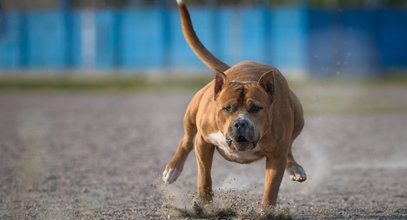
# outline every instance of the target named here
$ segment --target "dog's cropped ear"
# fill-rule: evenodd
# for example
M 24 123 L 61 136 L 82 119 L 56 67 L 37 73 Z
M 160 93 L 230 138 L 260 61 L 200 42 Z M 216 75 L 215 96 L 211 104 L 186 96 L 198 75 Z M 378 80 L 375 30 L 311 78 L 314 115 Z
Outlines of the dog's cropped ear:
M 264 73 L 263 73 L 258 82 L 265 90 L 267 92 L 270 94 L 273 94 L 274 90 L 274 75 L 273 70 L 271 70 Z
M 228 80 L 226 74 L 220 71 L 216 70 L 215 76 L 215 80 L 214 95 L 215 95 L 214 98 L 216 99 L 217 94 L 222 90 L 223 86 L 227 81 Z

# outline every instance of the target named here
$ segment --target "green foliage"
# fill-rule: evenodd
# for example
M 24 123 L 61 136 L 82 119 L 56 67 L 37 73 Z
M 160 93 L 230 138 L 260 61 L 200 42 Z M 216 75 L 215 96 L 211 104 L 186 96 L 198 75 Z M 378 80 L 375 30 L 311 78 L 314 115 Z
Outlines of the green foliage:
M 0 91 L 45 91 L 49 90 L 58 91 L 152 91 L 175 90 L 190 90 L 200 88 L 211 80 L 209 76 L 180 76 L 170 75 L 153 77 L 144 75 L 130 76 L 114 76 L 110 75 L 102 76 L 84 76 L 74 75 L 72 76 L 35 76 L 29 77 L 25 76 L 21 77 L 0 77 Z
M 352 114 L 407 113 L 407 103 L 405 100 L 405 94 L 407 94 L 407 77 L 397 76 L 392 76 L 378 79 L 360 79 L 356 80 L 351 78 L 302 80 L 288 79 L 291 88 L 297 95 L 301 101 L 306 115 L 325 115 Z M 210 74 L 200 75 L 173 75 L 169 74 L 152 76 L 146 75 L 106 75 L 102 76 L 92 75 L 91 76 L 67 75 L 50 76 L 0 77 L 0 92 L 82 92 L 94 92 L 101 93 L 105 92 L 124 93 L 165 92 L 182 91 L 191 95 L 208 83 L 212 79 Z

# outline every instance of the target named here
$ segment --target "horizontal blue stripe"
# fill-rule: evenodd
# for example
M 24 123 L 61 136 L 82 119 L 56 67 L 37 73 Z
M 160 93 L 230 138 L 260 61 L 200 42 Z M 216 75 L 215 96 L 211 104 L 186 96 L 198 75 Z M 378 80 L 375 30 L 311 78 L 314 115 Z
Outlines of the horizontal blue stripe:
M 231 65 L 244 60 L 251 60 L 268 63 L 283 69 L 302 70 L 327 75 L 354 70 L 376 71 L 388 68 L 407 68 L 407 42 L 407 11 L 390 9 L 374 10 L 344 10 L 339 13 L 333 11 L 309 9 L 301 7 L 266 8 L 260 7 L 245 8 L 223 7 L 219 8 L 191 7 L 190 11 L 197 34 L 206 47 L 222 60 Z M 0 19 L 0 69 L 43 68 L 61 69 L 65 68 L 126 69 L 141 69 L 192 68 L 205 69 L 205 67 L 193 53 L 183 38 L 178 10 L 174 8 L 166 9 L 158 8 L 116 9 L 103 9 L 90 13 L 86 11 L 59 11 L 5 12 Z M 86 45 L 85 19 L 93 25 L 96 38 L 92 41 L 95 49 L 89 54 L 94 54 L 94 61 L 84 57 L 90 51 L 84 51 L 92 45 Z

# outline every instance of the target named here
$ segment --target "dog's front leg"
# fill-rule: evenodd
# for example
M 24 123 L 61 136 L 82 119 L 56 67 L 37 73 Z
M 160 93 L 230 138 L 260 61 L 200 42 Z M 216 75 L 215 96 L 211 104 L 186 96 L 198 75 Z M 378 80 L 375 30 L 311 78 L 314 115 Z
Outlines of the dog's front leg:
M 263 193 L 262 207 L 260 207 L 264 210 L 268 208 L 269 206 L 273 206 L 276 205 L 277 197 L 279 189 L 285 169 L 286 165 L 287 157 L 287 155 L 283 154 L 282 155 L 275 157 L 267 157 L 266 162 L 265 186 L 264 195 Z
M 201 135 L 197 135 L 195 141 L 195 154 L 197 162 L 198 168 L 198 182 L 197 186 L 198 190 L 197 195 L 199 199 L 209 203 L 212 199 L 212 189 L 211 170 L 213 158 L 214 150 L 214 145 L 206 142 Z
M 192 151 L 193 147 L 193 139 L 196 133 L 196 128 L 192 126 L 189 124 L 185 123 L 184 127 L 186 128 L 185 130 L 185 134 L 181 141 L 180 142 L 175 154 L 167 165 L 162 175 L 162 178 L 165 183 L 170 184 L 174 182 L 182 172 L 184 165 L 185 162 L 190 152 Z

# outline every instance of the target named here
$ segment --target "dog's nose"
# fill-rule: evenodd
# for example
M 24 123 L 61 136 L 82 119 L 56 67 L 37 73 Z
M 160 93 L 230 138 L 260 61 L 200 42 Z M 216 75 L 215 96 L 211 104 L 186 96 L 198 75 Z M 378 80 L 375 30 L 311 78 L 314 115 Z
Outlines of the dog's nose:
M 237 131 L 242 131 L 248 128 L 249 124 L 246 120 L 238 120 L 234 121 L 233 125 L 235 129 L 239 130 Z

